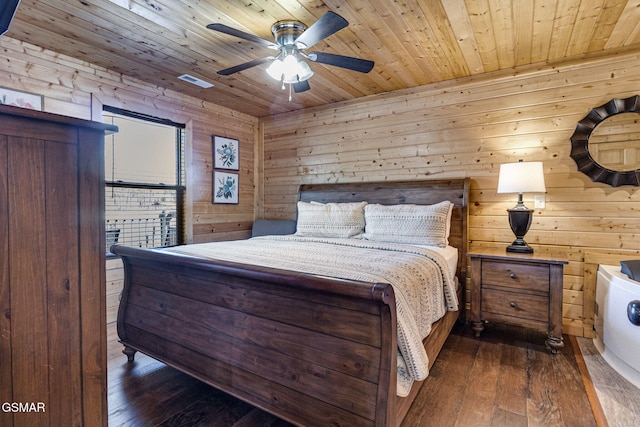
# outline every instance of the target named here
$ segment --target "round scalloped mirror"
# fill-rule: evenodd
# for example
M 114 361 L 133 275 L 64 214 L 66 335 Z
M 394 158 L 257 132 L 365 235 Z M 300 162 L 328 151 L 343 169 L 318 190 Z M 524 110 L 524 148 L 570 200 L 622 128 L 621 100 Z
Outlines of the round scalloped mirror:
M 578 165 L 578 170 L 589 176 L 592 181 L 605 183 L 615 187 L 625 185 L 640 186 L 640 99 L 638 95 L 623 99 L 615 98 L 604 104 L 591 110 L 588 115 L 579 122 L 571 139 L 572 146 L 570 155 Z
M 633 171 L 640 168 L 640 113 L 624 112 L 607 118 L 605 122 L 595 128 L 589 137 L 588 148 L 589 152 L 594 160 L 599 164 L 608 169 L 624 172 Z

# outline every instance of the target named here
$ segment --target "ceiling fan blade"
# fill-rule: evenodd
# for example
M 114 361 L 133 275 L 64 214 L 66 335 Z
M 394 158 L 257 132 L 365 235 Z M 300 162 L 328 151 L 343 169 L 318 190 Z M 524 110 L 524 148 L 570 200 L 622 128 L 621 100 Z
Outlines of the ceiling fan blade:
M 207 28 L 216 31 L 233 36 L 256 43 L 272 49 L 279 49 L 279 46 L 273 42 L 254 35 L 249 33 L 244 32 L 228 26 L 218 23 L 216 23 L 207 25 Z
M 364 73 L 371 71 L 375 63 L 373 61 L 357 58 L 339 55 L 320 52 L 313 52 L 308 55 L 308 57 L 311 61 L 336 66 L 347 69 Z
M 307 80 L 295 83 L 292 84 L 294 91 L 294 92 L 298 93 L 310 90 L 310 86 L 308 80 Z
M 295 42 L 302 44 L 307 48 L 311 47 L 321 40 L 348 26 L 348 21 L 334 12 L 328 11 L 297 38 Z
M 275 59 L 274 57 L 268 57 L 254 60 L 232 67 L 218 71 L 217 74 L 226 76 L 248 69 L 271 61 Z

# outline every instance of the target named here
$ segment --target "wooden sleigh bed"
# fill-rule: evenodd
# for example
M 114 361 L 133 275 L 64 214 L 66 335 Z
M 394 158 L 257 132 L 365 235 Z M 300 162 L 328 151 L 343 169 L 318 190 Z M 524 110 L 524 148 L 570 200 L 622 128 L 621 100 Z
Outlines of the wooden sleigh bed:
M 308 426 L 396 426 L 401 423 L 423 382 L 415 382 L 408 397 L 397 397 L 396 390 L 397 318 L 394 291 L 390 284 L 340 279 L 240 263 L 192 258 L 153 250 L 114 245 L 111 250 L 122 258 L 125 270 L 125 284 L 118 314 L 118 334 L 129 360 L 139 351 L 294 424 Z M 335 202 L 365 201 L 369 203 L 427 205 L 449 200 L 454 203 L 449 243 L 458 249 L 457 277 L 460 312 L 464 311 L 464 288 L 466 272 L 468 179 L 400 182 L 302 185 L 298 195 L 300 201 Z M 442 319 L 436 322 L 424 343 L 431 366 L 459 315 L 459 311 L 448 311 Z

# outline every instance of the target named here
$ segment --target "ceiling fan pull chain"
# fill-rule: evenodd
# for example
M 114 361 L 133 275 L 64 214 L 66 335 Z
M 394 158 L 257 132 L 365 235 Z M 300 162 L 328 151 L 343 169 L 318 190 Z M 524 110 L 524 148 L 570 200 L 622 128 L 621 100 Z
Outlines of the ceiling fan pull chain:
M 289 84 L 289 102 L 291 102 L 292 98 L 292 84 Z

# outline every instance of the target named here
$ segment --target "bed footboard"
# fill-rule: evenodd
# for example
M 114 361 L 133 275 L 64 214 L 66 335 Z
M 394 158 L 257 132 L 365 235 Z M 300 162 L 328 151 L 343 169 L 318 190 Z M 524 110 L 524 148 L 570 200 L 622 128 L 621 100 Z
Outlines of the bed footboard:
M 111 250 L 123 259 L 125 270 L 125 284 L 118 314 L 118 335 L 132 359 L 134 351 L 140 351 L 207 383 L 295 424 L 309 426 L 383 426 L 396 424 L 396 309 L 392 286 L 329 278 L 255 266 L 198 259 L 159 251 L 114 245 Z

